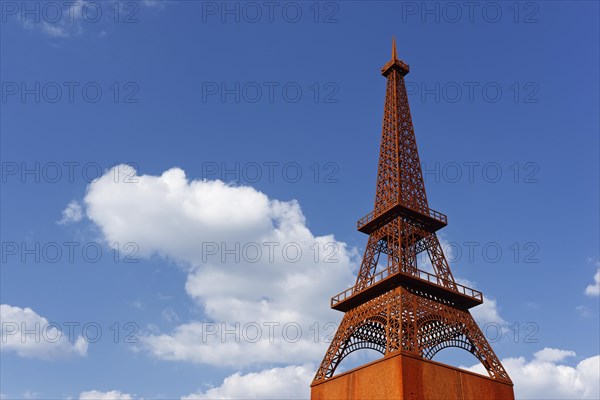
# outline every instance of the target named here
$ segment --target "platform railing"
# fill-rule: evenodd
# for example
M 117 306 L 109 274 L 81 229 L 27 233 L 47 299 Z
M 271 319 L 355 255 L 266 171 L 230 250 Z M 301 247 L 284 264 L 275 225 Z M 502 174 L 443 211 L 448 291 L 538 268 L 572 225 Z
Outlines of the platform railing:
M 415 269 L 416 274 L 406 273 L 401 271 L 391 272 L 389 267 L 376 274 L 370 279 L 367 285 L 360 290 L 356 290 L 356 287 L 352 287 L 331 298 L 331 305 L 332 307 L 341 302 L 358 293 L 363 291 L 379 282 L 391 277 L 392 275 L 401 274 L 425 281 L 445 289 L 457 292 L 468 297 L 481 301 L 483 301 L 482 292 L 476 290 L 457 283 L 446 280 L 435 275 L 419 269 Z
M 447 224 L 447 216 L 444 214 L 430 208 L 428 209 L 429 215 L 430 217 L 437 220 L 442 222 L 445 224 Z
M 359 220 L 358 220 L 357 224 L 357 228 L 359 229 L 363 226 L 370 222 L 374 219 L 375 215 L 374 211 L 371 211 L 371 212 Z
M 362 218 L 357 221 L 357 230 L 361 228 L 373 220 L 380 215 L 383 214 L 397 205 L 393 205 L 385 210 L 375 214 L 375 211 L 372 211 Z M 432 218 L 445 224 L 447 224 L 447 216 L 444 214 L 435 210 L 428 208 L 427 215 Z M 420 213 L 420 211 L 415 210 L 409 207 L 403 206 L 415 212 Z

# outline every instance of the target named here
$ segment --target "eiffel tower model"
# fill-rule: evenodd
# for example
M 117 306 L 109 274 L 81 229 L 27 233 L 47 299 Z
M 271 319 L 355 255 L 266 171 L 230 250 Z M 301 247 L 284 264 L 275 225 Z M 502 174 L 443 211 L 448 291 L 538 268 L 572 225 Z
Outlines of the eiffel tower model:
M 387 84 L 374 207 L 373 211 L 357 221 L 357 229 L 369 236 L 355 285 L 331 299 L 331 308 L 345 313 L 311 385 L 311 399 L 514 399 L 512 381 L 468 310 L 483 303 L 482 293 L 456 282 L 435 232 L 447 225 L 447 216 L 429 208 L 408 101 L 404 78 L 409 72 L 409 66 L 397 58 L 395 39 L 392 48 L 392 58 L 381 70 L 382 75 L 387 78 Z M 437 352 L 448 347 L 458 347 L 472 353 L 488 371 L 488 377 L 432 361 Z M 371 349 L 383 354 L 382 358 L 366 365 L 334 376 L 336 369 L 345 357 L 359 349 Z M 417 268 L 417 255 L 427 251 L 434 274 Z

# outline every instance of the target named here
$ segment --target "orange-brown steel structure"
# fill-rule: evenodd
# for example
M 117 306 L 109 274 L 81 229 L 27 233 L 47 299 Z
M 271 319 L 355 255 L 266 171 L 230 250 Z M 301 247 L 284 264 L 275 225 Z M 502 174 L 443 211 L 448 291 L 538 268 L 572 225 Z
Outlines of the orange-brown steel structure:
M 483 299 L 481 292 L 459 284 L 455 281 L 436 234 L 437 230 L 447 225 L 447 219 L 444 214 L 429 208 L 420 163 L 404 79 L 410 67 L 397 58 L 394 40 L 391 60 L 382 68 L 381 74 L 387 78 L 387 85 L 374 208 L 372 212 L 358 221 L 357 229 L 369 236 L 355 286 L 331 298 L 331 308 L 346 312 L 313 381 L 313 396 L 315 387 L 332 378 L 340 362 L 352 352 L 361 349 L 373 349 L 388 357 L 404 354 L 429 361 L 439 351 L 447 347 L 459 347 L 471 352 L 485 367 L 493 381 L 512 387 L 512 381 L 471 315 L 468 309 L 482 303 Z M 428 273 L 417 268 L 417 254 L 427 251 L 434 273 Z M 382 254 L 388 262 L 379 259 Z

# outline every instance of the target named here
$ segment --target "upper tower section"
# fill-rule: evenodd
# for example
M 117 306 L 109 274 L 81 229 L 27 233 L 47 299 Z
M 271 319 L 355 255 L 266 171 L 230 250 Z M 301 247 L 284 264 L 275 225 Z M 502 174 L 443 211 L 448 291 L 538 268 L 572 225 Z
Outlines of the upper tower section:
M 433 224 L 437 230 L 446 224 L 445 216 L 439 215 L 431 215 L 427 200 L 416 141 L 413 126 L 404 77 L 410 71 L 408 65 L 397 59 L 395 40 L 393 40 L 392 49 L 392 59 L 383 67 L 382 74 L 387 78 L 386 91 L 378 167 L 376 194 L 373 214 L 369 219 L 374 221 L 363 221 L 362 225 L 369 224 L 365 229 L 358 228 L 366 233 L 378 224 L 374 220 L 382 214 L 389 214 L 390 210 L 399 206 L 408 212 L 422 215 L 426 220 L 427 225 Z M 385 223 L 387 218 L 378 221 Z

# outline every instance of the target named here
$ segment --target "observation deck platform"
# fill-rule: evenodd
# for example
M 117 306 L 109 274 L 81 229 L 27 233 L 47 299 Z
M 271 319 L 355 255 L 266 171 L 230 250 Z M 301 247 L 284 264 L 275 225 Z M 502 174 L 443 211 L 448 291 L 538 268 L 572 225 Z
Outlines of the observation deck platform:
M 402 204 L 397 204 L 377 214 L 373 211 L 357 221 L 357 230 L 366 234 L 369 234 L 399 216 L 403 216 L 420 224 L 427 231 L 433 233 L 447 225 L 447 215 L 429 208 L 426 214 L 408 207 Z
M 392 272 L 389 267 L 373 276 L 373 277 L 367 286 L 361 290 L 357 290 L 356 287 L 352 287 L 331 298 L 331 308 L 336 310 L 345 312 L 382 294 L 399 286 L 406 286 L 424 290 L 429 293 L 451 301 L 461 307 L 468 309 L 483 303 L 483 297 L 481 292 L 457 283 L 444 280 L 435 275 L 419 269 L 415 269 L 413 274 L 400 271 Z

